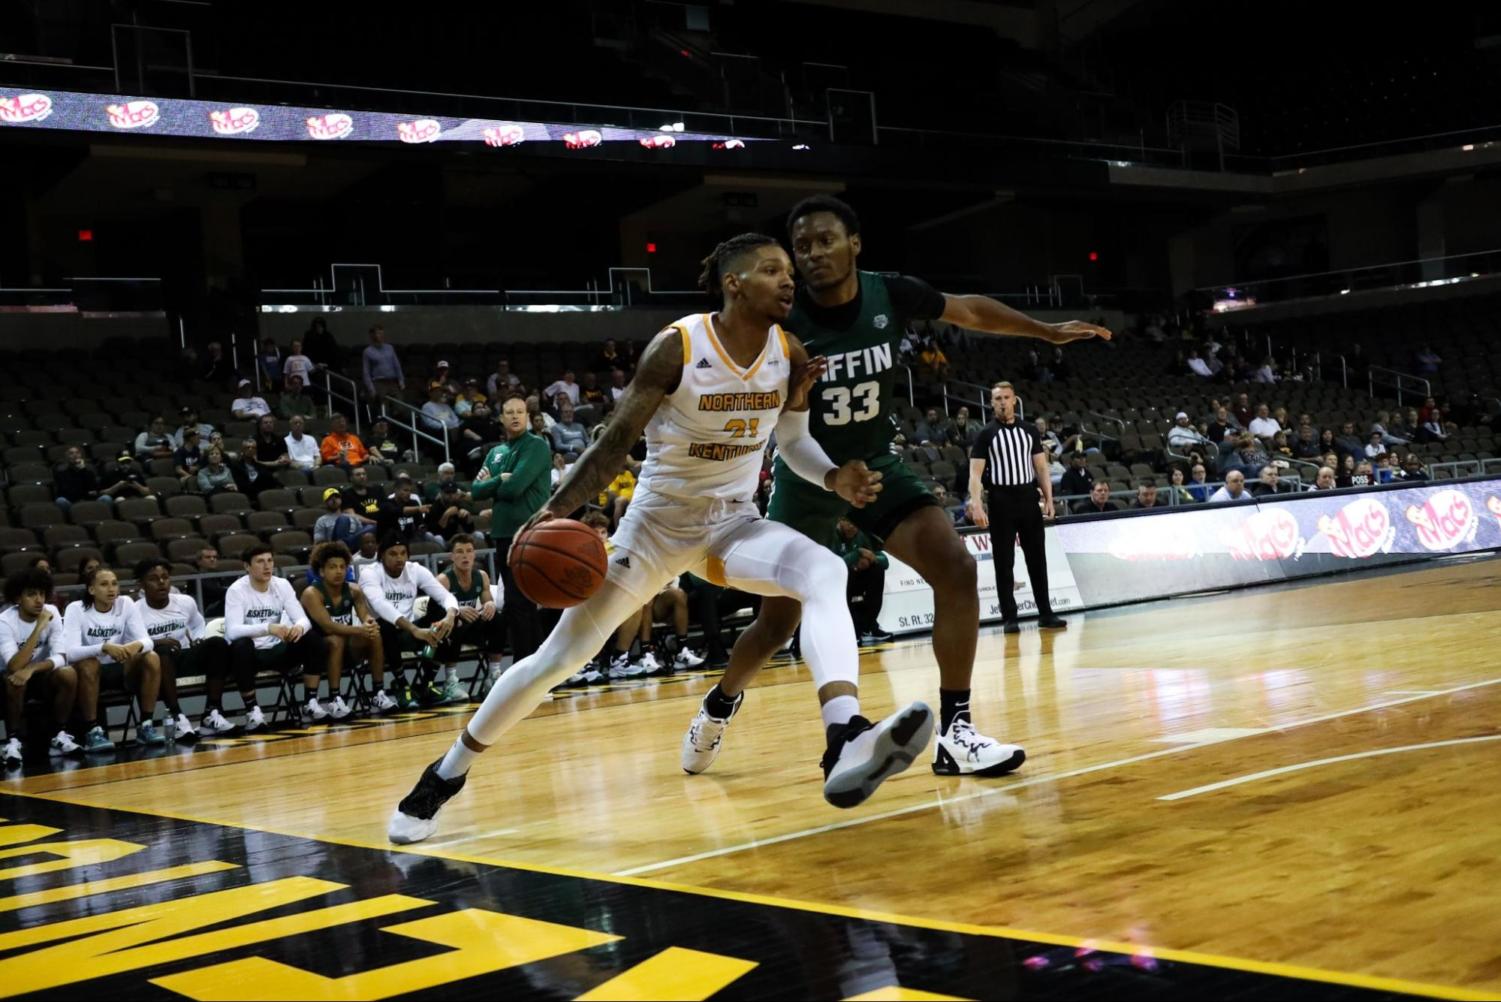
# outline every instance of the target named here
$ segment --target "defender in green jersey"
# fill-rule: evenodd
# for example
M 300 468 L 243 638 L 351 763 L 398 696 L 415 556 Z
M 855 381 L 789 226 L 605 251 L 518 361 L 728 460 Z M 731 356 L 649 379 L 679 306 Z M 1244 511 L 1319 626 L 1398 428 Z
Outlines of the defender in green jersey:
M 811 394 L 813 436 L 836 464 L 859 458 L 884 477 L 877 500 L 858 511 L 801 479 L 777 460 L 768 515 L 832 547 L 839 517 L 848 516 L 858 528 L 885 541 L 885 549 L 922 574 L 934 591 L 933 647 L 940 669 L 941 716 L 933 772 L 945 775 L 1002 775 L 1018 768 L 1026 758 L 1023 749 L 979 735 L 970 722 L 969 699 L 979 620 L 976 565 L 950 520 L 923 483 L 891 450 L 899 342 L 909 321 L 935 319 L 985 334 L 1028 337 L 1059 345 L 1092 337 L 1111 338 L 1109 330 L 1079 321 L 1044 324 L 983 295 L 944 295 L 916 278 L 884 276 L 857 270 L 861 241 L 858 217 L 846 203 L 826 195 L 800 202 L 789 215 L 788 230 L 801 283 L 786 327 L 801 338 L 811 355 L 827 359 L 826 371 Z M 737 640 L 724 678 L 706 697 L 691 734 L 703 746 L 706 720 L 716 725 L 714 739 L 720 738 L 747 683 L 791 637 L 802 615 L 798 602 L 785 598 L 765 598 L 756 621 Z M 707 767 L 700 748 L 690 773 Z M 683 761 L 690 760 L 687 737 Z

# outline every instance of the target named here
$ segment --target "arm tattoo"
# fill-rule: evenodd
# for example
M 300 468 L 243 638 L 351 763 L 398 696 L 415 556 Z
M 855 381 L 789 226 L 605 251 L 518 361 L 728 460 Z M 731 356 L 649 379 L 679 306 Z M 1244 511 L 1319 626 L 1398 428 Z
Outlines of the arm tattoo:
M 628 452 L 641 436 L 647 424 L 667 396 L 677 388 L 682 370 L 682 336 L 676 328 L 669 328 L 656 336 L 643 354 L 637 370 L 599 439 L 588 448 L 564 477 L 545 508 L 557 517 L 565 517 L 596 496 L 614 480 L 626 463 Z

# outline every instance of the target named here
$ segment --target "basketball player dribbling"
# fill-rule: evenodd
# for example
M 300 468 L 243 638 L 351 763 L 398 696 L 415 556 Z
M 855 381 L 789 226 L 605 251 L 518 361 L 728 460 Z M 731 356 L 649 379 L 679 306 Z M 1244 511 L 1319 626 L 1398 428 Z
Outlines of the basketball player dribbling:
M 761 518 L 753 501 L 767 441 L 775 428 L 781 460 L 805 479 L 858 508 L 878 498 L 881 477 L 858 458 L 837 467 L 809 434 L 807 393 L 825 366 L 779 326 L 793 306 L 792 260 L 773 238 L 747 233 L 724 242 L 706 259 L 701 284 L 722 294 L 721 312 L 687 317 L 655 335 L 601 437 L 586 451 L 526 528 L 570 514 L 609 483 L 644 430 L 648 450 L 632 503 L 617 530 L 605 580 L 588 601 L 568 609 L 541 648 L 504 673 L 445 756 L 429 765 L 388 822 L 388 838 L 399 845 L 421 841 L 436 832 L 438 811 L 463 788 L 471 763 L 541 702 L 550 689 L 580 670 L 624 621 L 685 570 L 724 587 L 801 602 L 807 611 L 802 642 L 817 688 L 828 746 L 822 761 L 825 800 L 839 808 L 860 804 L 887 778 L 905 769 L 932 737 L 934 713 L 922 702 L 913 703 L 875 724 L 858 714 L 858 650 L 845 596 L 846 567 L 841 559 L 797 530 Z
M 848 515 L 859 528 L 885 541 L 885 549 L 921 574 L 934 591 L 933 650 L 940 669 L 940 721 L 932 768 L 935 774 L 997 776 L 1014 771 L 1026 758 L 1022 748 L 980 734 L 970 721 L 970 689 L 980 622 L 975 562 L 946 513 L 921 480 L 891 450 L 898 347 L 909 321 L 938 320 L 980 333 L 1034 338 L 1056 345 L 1093 337 L 1109 340 L 1111 331 L 1078 320 L 1047 325 L 985 296 L 943 294 L 919 279 L 860 271 L 856 265 L 862 242 L 857 215 L 844 201 L 816 195 L 796 205 L 788 216 L 789 237 L 802 282 L 789 318 L 795 332 L 828 363 L 811 398 L 810 432 L 836 463 L 863 458 L 884 477 L 881 497 Z M 691 775 L 707 770 L 719 754 L 726 728 L 743 700 L 745 687 L 792 635 L 802 612 L 794 598 L 781 594 L 765 599 L 753 624 L 737 638 L 725 676 L 707 695 L 683 739 L 681 765 Z M 821 491 L 779 454 L 767 518 L 802 532 L 823 546 L 832 546 L 837 523 L 849 509 L 839 498 Z

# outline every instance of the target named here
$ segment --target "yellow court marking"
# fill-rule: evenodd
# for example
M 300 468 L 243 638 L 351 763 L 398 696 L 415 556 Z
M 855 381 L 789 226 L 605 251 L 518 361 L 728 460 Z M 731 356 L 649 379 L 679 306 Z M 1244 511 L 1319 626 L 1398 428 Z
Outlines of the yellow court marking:
M 679 893 L 860 920 L 1015 941 L 1024 941 L 1132 955 L 1146 954 L 1161 960 L 1433 998 L 1493 1002 L 1495 993 L 1406 980 L 1154 946 L 1055 934 L 1002 926 L 985 926 L 730 890 L 679 884 L 646 878 L 629 877 L 412 847 L 398 850 L 392 846 L 345 838 L 325 837 L 229 821 L 220 821 L 159 810 L 148 815 L 195 823 L 240 829 L 380 852 L 399 851 L 460 862 Z M 105 803 L 74 799 L 57 794 L 17 793 L 18 796 L 95 809 L 123 810 Z
M 637 999 L 655 999 L 664 1002 L 693 1002 L 709 998 L 757 966 L 755 962 L 672 946 L 577 997 L 579 1002 L 612 1002 Z

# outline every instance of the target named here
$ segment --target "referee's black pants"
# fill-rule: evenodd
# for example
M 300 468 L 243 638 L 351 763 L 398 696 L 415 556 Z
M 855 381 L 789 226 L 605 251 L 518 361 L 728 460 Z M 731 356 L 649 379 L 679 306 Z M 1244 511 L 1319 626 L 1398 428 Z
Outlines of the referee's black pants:
M 1019 540 L 1029 575 L 1035 603 L 1040 617 L 1053 616 L 1050 603 L 1045 555 L 1044 523 L 1039 505 L 1038 489 L 1035 484 L 1022 487 L 993 487 L 988 490 L 990 530 L 998 596 L 1004 620 L 1015 621 L 1018 615 L 1013 582 L 1016 540 Z

